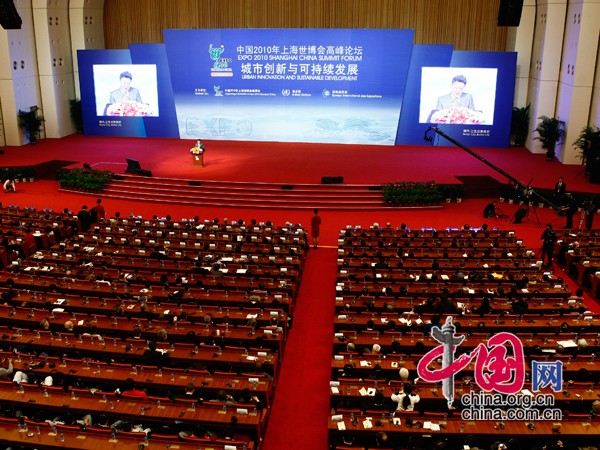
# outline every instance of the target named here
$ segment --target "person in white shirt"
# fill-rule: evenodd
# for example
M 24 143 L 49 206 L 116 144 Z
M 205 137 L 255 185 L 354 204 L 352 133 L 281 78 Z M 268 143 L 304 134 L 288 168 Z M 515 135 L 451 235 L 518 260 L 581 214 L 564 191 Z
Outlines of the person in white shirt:
M 15 192 L 16 189 L 15 182 L 13 179 L 9 178 L 4 182 L 3 187 L 4 191 L 8 193 L 9 192 Z
M 409 384 L 405 384 L 402 392 L 398 392 L 391 395 L 391 400 L 398 403 L 397 410 L 413 411 L 416 405 L 420 400 L 419 394 L 413 394 L 413 387 Z

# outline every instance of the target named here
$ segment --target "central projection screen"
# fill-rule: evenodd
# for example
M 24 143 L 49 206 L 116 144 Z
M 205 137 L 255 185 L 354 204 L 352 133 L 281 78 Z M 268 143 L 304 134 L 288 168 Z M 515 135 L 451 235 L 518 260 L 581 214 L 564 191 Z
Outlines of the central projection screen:
M 194 138 L 261 141 L 360 143 L 393 145 L 395 138 L 414 34 L 412 30 L 357 30 L 321 29 L 317 30 L 243 29 L 220 30 L 165 30 L 164 37 L 177 115 L 179 133 L 182 138 Z

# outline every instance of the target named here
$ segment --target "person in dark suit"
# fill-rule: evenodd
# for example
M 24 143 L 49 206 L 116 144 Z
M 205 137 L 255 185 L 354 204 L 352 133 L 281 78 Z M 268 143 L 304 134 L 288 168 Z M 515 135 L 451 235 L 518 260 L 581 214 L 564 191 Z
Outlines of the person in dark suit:
M 82 232 L 88 231 L 91 225 L 91 215 L 86 205 L 83 205 L 81 210 L 78 212 L 77 216 L 81 230 L 79 231 L 84 231 Z
M 436 306 L 436 312 L 441 316 L 456 314 L 460 313 L 459 309 L 452 303 L 448 297 L 442 296 Z
M 111 92 L 110 95 L 110 104 L 129 101 L 134 101 L 142 103 L 141 95 L 138 89 L 131 87 L 132 79 L 132 75 L 129 71 L 125 71 L 120 74 L 120 88 Z
M 457 75 L 452 79 L 451 90 L 449 94 L 439 97 L 438 100 L 436 109 L 439 110 L 455 108 L 461 107 L 473 110 L 475 109 L 472 95 L 463 91 L 467 83 L 467 78 L 463 75 Z
M 587 200 L 584 204 L 583 206 L 585 211 L 585 225 L 587 230 L 592 229 L 593 225 L 594 216 L 598 208 L 597 207 L 593 200 Z
M 548 224 L 546 229 L 541 236 L 542 241 L 542 252 L 541 257 L 543 262 L 546 256 L 548 260 L 547 265 L 550 266 L 552 265 L 552 260 L 554 252 L 554 246 L 557 240 L 556 232 L 553 229 L 552 224 Z
M 474 306 L 472 309 L 473 314 L 479 314 L 481 318 L 482 317 L 493 312 L 493 310 L 491 306 L 491 302 L 489 297 L 483 297 L 480 306 Z
M 566 206 L 564 208 L 566 216 L 566 220 L 565 229 L 573 229 L 573 219 L 579 208 L 579 205 L 575 198 L 569 194 L 566 194 L 567 202 Z
M 566 184 L 564 181 L 563 177 L 559 177 L 558 180 L 555 185 L 553 193 L 556 204 L 557 203 L 562 206 L 565 202 L 565 197 L 567 193 L 567 189 Z
M 160 367 L 162 367 L 168 363 L 168 356 L 157 350 L 157 345 L 156 341 L 150 341 L 148 344 L 148 349 L 144 351 L 143 357 L 143 361 L 145 365 Z
M 483 213 L 483 217 L 486 218 L 493 218 L 498 216 L 496 209 L 496 202 L 495 200 L 485 206 Z

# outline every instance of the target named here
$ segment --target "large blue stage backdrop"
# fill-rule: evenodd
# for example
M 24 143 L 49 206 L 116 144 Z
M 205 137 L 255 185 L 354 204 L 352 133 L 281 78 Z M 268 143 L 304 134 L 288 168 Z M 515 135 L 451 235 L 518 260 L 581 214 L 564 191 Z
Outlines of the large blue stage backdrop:
M 414 46 L 412 30 L 325 29 L 238 29 L 203 30 L 164 30 L 164 44 L 132 45 L 130 50 L 78 51 L 85 134 L 121 136 L 162 136 L 189 139 L 371 144 L 378 145 L 423 144 L 423 131 L 434 124 L 468 145 L 492 147 L 508 146 L 516 61 L 514 53 L 453 52 L 451 46 Z
M 180 137 L 193 138 L 264 141 L 393 144 L 396 135 L 402 97 L 409 64 L 413 38 L 413 30 L 380 30 L 300 29 L 296 30 L 264 29 L 246 30 L 231 29 L 227 30 L 165 30 L 165 43 L 173 85 Z

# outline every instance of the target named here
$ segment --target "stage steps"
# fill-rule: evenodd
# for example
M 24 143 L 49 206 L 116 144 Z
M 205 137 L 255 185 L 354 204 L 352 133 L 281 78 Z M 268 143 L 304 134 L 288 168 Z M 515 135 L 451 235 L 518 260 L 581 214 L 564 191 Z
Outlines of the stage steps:
M 189 180 L 168 178 L 146 177 L 131 175 L 120 175 L 101 192 L 102 197 L 119 199 L 199 206 L 274 209 L 305 209 L 310 210 L 317 208 L 324 210 L 378 210 L 391 208 L 383 204 L 381 188 L 376 185 L 323 184 L 291 184 L 252 182 L 238 182 L 207 180 Z

